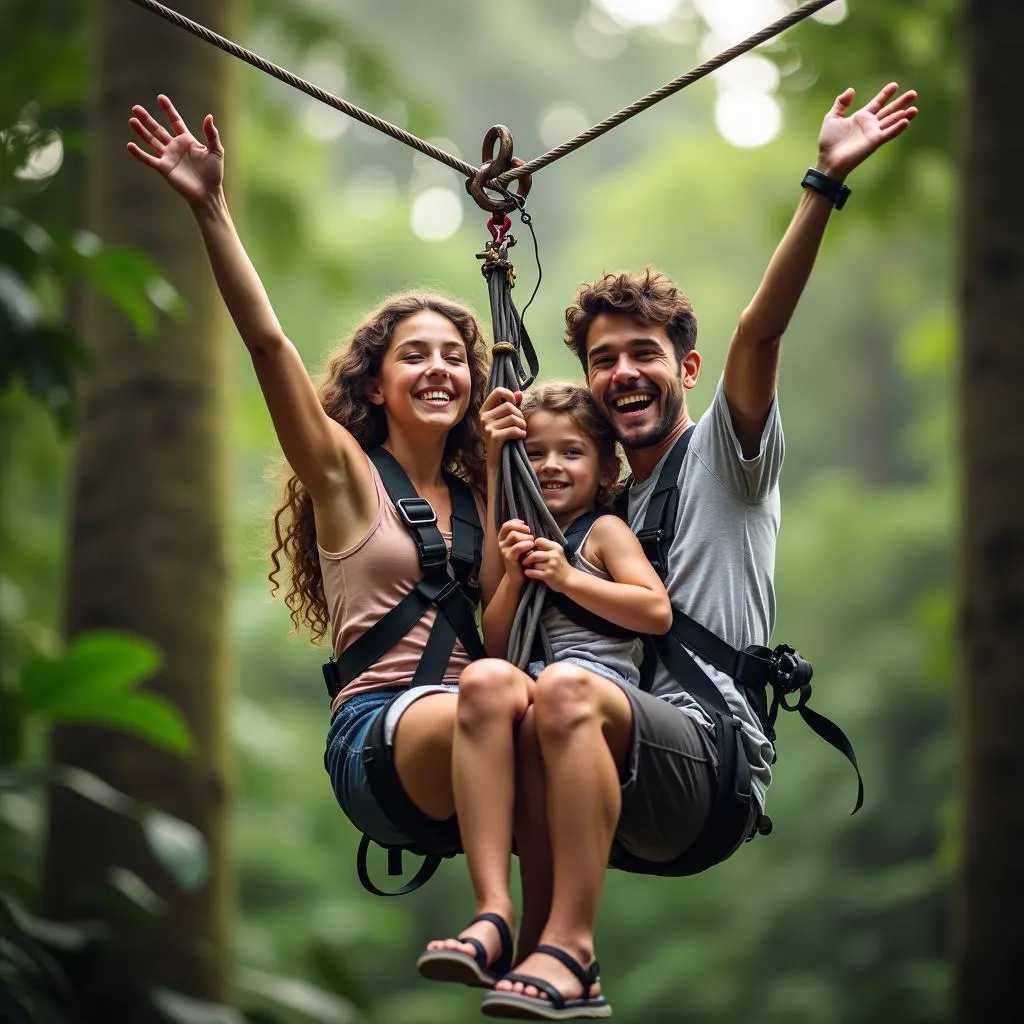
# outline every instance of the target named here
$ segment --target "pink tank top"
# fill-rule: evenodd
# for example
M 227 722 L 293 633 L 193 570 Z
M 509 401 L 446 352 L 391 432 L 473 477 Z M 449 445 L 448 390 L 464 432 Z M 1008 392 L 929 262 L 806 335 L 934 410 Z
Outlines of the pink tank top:
M 377 493 L 379 508 L 367 535 L 350 548 L 339 553 L 329 552 L 317 545 L 330 621 L 335 656 L 341 653 L 403 599 L 422 577 L 416 545 L 387 494 L 377 470 L 371 462 L 370 467 Z M 404 637 L 367 670 L 351 682 L 332 702 L 332 713 L 345 700 L 357 694 L 409 684 L 424 650 L 437 611 L 432 606 Z M 457 640 L 442 681 L 454 684 L 470 660 L 461 642 Z M 485 510 L 479 494 L 474 493 L 480 519 L 484 522 Z M 451 532 L 441 532 L 450 551 Z

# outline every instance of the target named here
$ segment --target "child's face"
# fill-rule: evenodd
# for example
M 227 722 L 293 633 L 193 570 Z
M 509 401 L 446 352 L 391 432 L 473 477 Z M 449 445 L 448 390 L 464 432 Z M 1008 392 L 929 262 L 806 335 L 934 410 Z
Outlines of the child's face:
M 600 481 L 600 459 L 595 443 L 568 414 L 534 410 L 527 417 L 526 452 L 540 483 L 545 503 L 560 526 L 564 527 L 580 515 L 593 509 Z

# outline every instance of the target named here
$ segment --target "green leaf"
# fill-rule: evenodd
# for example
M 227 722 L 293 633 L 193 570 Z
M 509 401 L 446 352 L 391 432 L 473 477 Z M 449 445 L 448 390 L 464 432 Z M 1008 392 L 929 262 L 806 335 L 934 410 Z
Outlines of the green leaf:
M 0 895 L 0 902 L 10 921 L 19 931 L 45 946 L 71 952 L 79 950 L 92 941 L 106 933 L 106 929 L 100 923 L 68 923 L 49 920 L 31 914 L 7 895 Z
M 132 694 L 113 694 L 107 697 L 98 697 L 92 694 L 83 695 L 80 699 L 69 698 L 47 712 L 48 717 L 58 721 L 66 721 L 110 727 L 133 735 L 171 753 L 186 754 L 192 747 L 192 738 L 188 725 L 178 709 L 164 698 L 153 694 L 136 693 Z
M 200 831 L 189 823 L 158 810 L 151 809 L 143 812 L 141 819 L 142 829 L 151 850 L 164 867 L 184 890 L 191 891 L 199 887 L 206 879 L 209 868 L 208 848 L 205 839 Z
M 21 694 L 26 709 L 32 712 L 54 714 L 71 705 L 81 707 L 91 699 L 99 699 L 127 690 L 154 673 L 161 664 L 160 652 L 150 641 L 134 635 L 110 631 L 91 631 L 75 636 L 62 655 L 55 658 L 38 657 L 27 664 L 22 675 Z
M 122 905 L 121 910 L 130 909 L 137 914 L 141 914 L 147 917 L 156 917 L 163 913 L 166 908 L 166 902 L 137 874 L 123 867 L 112 867 L 108 873 L 108 885 Z
M 174 1024 L 245 1024 L 245 1018 L 237 1011 L 225 1005 L 198 1000 L 166 988 L 156 987 L 149 991 L 150 999 L 165 1017 Z
M 66 765 L 58 765 L 53 768 L 51 775 L 52 781 L 113 812 L 132 818 L 138 818 L 141 805 L 138 801 L 122 793 L 91 772 L 77 767 Z
M 38 765 L 17 765 L 0 767 L 0 793 L 7 792 L 16 792 L 48 784 L 53 779 L 53 775 L 46 766 Z
M 156 264 L 141 252 L 122 246 L 103 246 L 96 250 L 76 251 L 72 245 L 60 245 L 61 261 L 67 271 L 82 276 L 98 291 L 113 303 L 129 320 L 141 337 L 151 337 L 157 327 L 157 309 L 150 295 L 154 281 L 162 279 Z
M 0 265 L 0 306 L 4 311 L 6 319 L 10 321 L 11 329 L 20 332 L 28 331 L 37 323 L 40 314 L 39 305 L 34 294 L 23 279 L 13 270 L 4 265 Z
M 359 1015 L 351 1003 L 302 979 L 280 976 L 247 967 L 240 967 L 236 976 L 236 983 L 242 990 L 262 997 L 321 1024 L 350 1024 L 359 1019 Z

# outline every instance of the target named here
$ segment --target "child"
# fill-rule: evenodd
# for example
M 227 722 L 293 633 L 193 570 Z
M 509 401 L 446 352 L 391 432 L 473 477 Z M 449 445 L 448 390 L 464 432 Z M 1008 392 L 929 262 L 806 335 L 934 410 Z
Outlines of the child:
M 548 507 L 563 533 L 581 533 L 566 552 L 560 543 L 532 536 L 524 522 L 509 520 L 494 536 L 494 518 L 489 516 L 487 558 L 499 553 L 505 572 L 482 618 L 489 659 L 473 662 L 460 676 L 460 706 L 453 755 L 453 786 L 464 848 L 476 897 L 477 917 L 458 939 L 431 942 L 418 963 L 422 976 L 490 987 L 502 976 L 499 968 L 509 961 L 513 914 L 508 882 L 517 781 L 513 739 L 461 709 L 462 699 L 485 689 L 495 702 L 506 701 L 521 706 L 524 720 L 547 671 L 591 672 L 624 686 L 638 684 L 642 643 L 637 634 L 665 633 L 673 616 L 666 591 L 627 524 L 610 513 L 609 505 L 620 468 L 613 438 L 586 388 L 572 384 L 548 383 L 522 399 L 526 451 Z M 502 660 L 519 597 L 528 579 L 541 579 L 553 594 L 542 618 L 554 653 L 554 666 L 531 666 L 540 681 Z M 519 957 L 532 950 L 548 916 L 550 855 L 545 838 L 515 832 L 524 886 L 524 919 L 519 941 Z M 505 392 L 506 401 L 482 414 L 493 486 L 496 435 L 517 436 L 513 424 L 522 421 L 513 394 Z M 582 626 L 554 603 L 565 598 L 606 625 L 615 636 Z M 576 1006 L 590 1016 L 607 1016 L 611 1009 L 601 995 L 590 995 L 593 980 Z M 479 785 L 479 764 L 504 765 L 502 784 L 485 789 Z M 539 948 L 561 958 L 567 954 L 553 946 Z M 494 723 L 508 719 L 492 714 Z M 583 521 L 582 531 L 571 527 Z

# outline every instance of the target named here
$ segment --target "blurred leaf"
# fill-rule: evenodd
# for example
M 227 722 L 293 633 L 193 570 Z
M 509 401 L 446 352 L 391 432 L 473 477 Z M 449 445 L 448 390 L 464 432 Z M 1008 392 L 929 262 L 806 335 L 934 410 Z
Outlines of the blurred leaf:
M 157 671 L 161 661 L 158 649 L 148 641 L 133 635 L 101 631 L 92 631 L 75 637 L 63 654 L 55 658 L 38 657 L 27 664 L 23 673 L 22 698 L 26 711 L 60 721 L 86 723 L 117 728 L 172 752 L 183 753 L 191 748 L 191 733 L 179 710 L 158 694 L 124 692 Z
M 5 266 L 26 281 L 32 280 L 38 272 L 42 264 L 39 252 L 27 242 L 20 232 L 16 230 L 11 217 L 12 211 L 6 208 L 0 208 L 0 266 Z
M 39 304 L 34 294 L 23 279 L 11 269 L 0 263 L 0 312 L 8 325 L 4 329 L 4 336 L 8 333 L 25 333 L 35 326 L 40 316 Z
M 152 809 L 143 812 L 141 819 L 142 828 L 150 848 L 165 868 L 185 891 L 194 891 L 206 880 L 209 866 L 207 844 L 201 832 L 189 823 L 158 810 Z
M 137 801 L 116 789 L 94 774 L 84 769 L 66 765 L 56 765 L 50 771 L 50 780 L 111 811 L 129 817 L 137 817 L 139 805 Z
M 245 1024 L 245 1018 L 233 1008 L 220 1004 L 202 1001 L 165 988 L 154 988 L 149 991 L 151 1002 L 174 1024 Z
M 192 747 L 192 738 L 186 722 L 177 708 L 163 697 L 146 693 L 112 695 L 103 699 L 85 696 L 80 700 L 68 699 L 45 714 L 53 720 L 110 727 L 135 736 L 171 753 L 186 754 Z
M 312 959 L 322 979 L 329 987 L 331 991 L 343 997 L 360 1010 L 368 1010 L 373 1000 L 364 981 L 354 969 L 352 965 L 340 950 L 321 940 L 315 940 L 311 945 Z
M 21 694 L 26 707 L 31 711 L 48 713 L 63 707 L 67 701 L 88 701 L 122 692 L 149 677 L 159 669 L 162 658 L 159 650 L 151 641 L 136 635 L 117 631 L 95 630 L 76 635 L 62 654 L 54 658 L 37 657 L 25 666 L 22 679 Z
M 123 867 L 118 866 L 110 869 L 108 876 L 108 884 L 111 890 L 120 897 L 124 905 L 121 910 L 129 908 L 137 914 L 141 913 L 149 917 L 159 916 L 166 908 L 166 902 L 137 874 Z
M 0 893 L 0 905 L 6 912 L 7 921 L 24 934 L 47 946 L 66 951 L 77 951 L 106 932 L 106 928 L 100 923 L 68 923 L 49 920 L 35 916 L 26 911 L 7 895 Z
M 243 991 L 266 998 L 288 1009 L 295 1011 L 320 1024 L 350 1024 L 360 1018 L 355 1007 L 347 1001 L 301 979 L 280 976 L 243 966 L 236 971 L 236 984 Z
M 146 293 L 151 281 L 161 276 L 153 261 L 143 254 L 126 247 L 104 246 L 93 252 L 81 253 L 69 245 L 61 245 L 60 252 L 62 265 L 66 274 L 82 277 L 126 316 L 141 337 L 148 338 L 155 332 L 157 324 L 156 309 Z

